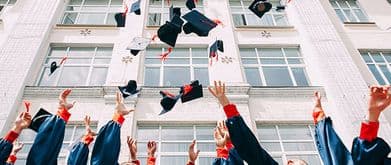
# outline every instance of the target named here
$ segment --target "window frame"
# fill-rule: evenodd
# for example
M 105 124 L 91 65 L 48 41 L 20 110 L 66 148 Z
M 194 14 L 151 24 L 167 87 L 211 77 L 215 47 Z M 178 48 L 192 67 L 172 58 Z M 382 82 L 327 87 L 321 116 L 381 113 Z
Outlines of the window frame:
M 384 54 L 391 54 L 391 51 L 381 50 L 363 50 L 365 51 L 360 51 L 361 58 L 366 65 L 369 71 L 374 78 L 378 84 L 383 85 L 391 84 L 391 83 L 385 75 L 385 74 L 380 67 L 380 65 L 385 65 L 390 73 L 391 73 L 391 60 L 390 62 L 385 58 Z M 385 84 L 383 84 L 378 80 L 369 67 L 369 65 L 374 65 L 376 69 L 376 70 L 380 75 Z M 378 62 L 373 58 L 372 54 L 376 54 L 374 53 L 379 53 L 384 62 Z M 364 59 L 363 55 L 368 55 L 372 62 L 368 62 Z
M 6 0 L 6 2 L 4 3 L 0 3 L 0 8 L 1 6 L 0 10 L 0 14 L 1 16 L 4 12 L 4 9 L 5 11 L 7 7 L 13 6 L 16 2 L 18 0 Z
M 338 18 L 344 23 L 362 23 L 369 22 L 369 18 L 367 13 L 363 10 L 360 4 L 357 0 L 329 0 L 330 3 Z M 364 16 L 365 16 L 364 20 L 361 20 L 354 11 L 355 10 L 360 10 L 363 15 Z M 345 10 L 349 10 L 354 18 L 357 20 L 355 21 L 350 20 L 345 11 Z M 349 1 L 353 1 L 357 6 L 358 7 L 352 7 L 349 2 Z M 340 10 L 344 18 L 342 18 L 337 14 L 337 10 Z M 348 7 L 343 7 L 340 5 L 340 1 L 343 1 L 346 5 Z M 334 1 L 337 6 L 336 8 L 332 3 L 334 3 Z

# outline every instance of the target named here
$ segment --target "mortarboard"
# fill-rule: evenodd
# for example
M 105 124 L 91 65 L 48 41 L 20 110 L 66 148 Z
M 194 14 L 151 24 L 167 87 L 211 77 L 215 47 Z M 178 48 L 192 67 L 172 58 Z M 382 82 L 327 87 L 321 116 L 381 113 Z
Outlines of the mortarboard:
M 216 58 L 216 61 L 218 61 L 218 51 L 224 52 L 223 42 L 222 40 L 218 40 L 216 41 L 210 46 L 209 50 L 210 66 L 212 63 L 212 58 Z
M 120 87 L 122 86 L 120 86 L 118 87 L 120 91 L 121 92 L 123 97 L 125 98 L 131 95 L 137 94 L 140 91 L 138 90 L 137 89 L 137 82 L 134 80 L 129 80 L 127 85 L 125 86 Z
M 130 12 L 134 12 L 136 15 L 140 15 L 141 13 L 140 4 L 140 0 L 137 1 L 132 4 Z
M 53 75 L 53 72 L 63 64 L 67 58 L 68 57 L 63 57 L 60 62 L 60 65 L 57 65 L 57 62 L 55 61 L 52 62 L 50 66 L 50 70 L 49 77 L 52 73 Z
M 29 128 L 35 131 L 35 132 L 39 132 L 38 131 L 41 125 L 46 119 L 48 117 L 52 116 L 52 114 L 45 110 L 46 109 L 40 108 L 36 115 L 33 117 L 31 123 L 28 128 Z
M 280 6 L 282 5 L 276 7 L 276 11 L 278 11 L 285 10 L 285 6 Z
M 172 110 L 175 105 L 179 99 L 180 97 L 181 99 L 181 94 L 176 96 L 166 91 L 160 91 L 160 93 L 163 98 L 162 98 L 160 103 L 163 109 L 159 115 L 165 114 L 166 113 Z
M 177 7 L 173 7 L 173 6 L 172 4 L 169 10 L 169 20 L 171 21 L 173 19 L 175 15 L 179 17 L 181 16 L 181 8 Z
M 203 92 L 202 85 L 198 83 L 200 82 L 198 80 L 192 81 L 191 84 L 188 84 L 181 87 L 180 93 L 182 94 L 181 99 L 182 103 L 183 103 L 196 99 L 203 97 Z
M 158 37 L 159 37 L 161 41 L 173 47 L 175 47 L 176 42 L 179 32 L 180 34 L 182 30 L 182 26 L 184 22 L 180 17 L 175 15 L 171 21 L 171 22 L 166 21 L 166 23 L 159 28 L 157 34 L 158 32 Z
M 187 22 L 183 27 L 183 31 L 184 30 L 186 34 L 188 34 L 192 32 L 196 33 L 199 36 L 208 36 L 210 30 L 211 30 L 217 26 L 217 25 L 215 22 L 208 18 L 207 17 L 196 10 L 192 10 L 192 11 L 184 15 L 183 18 L 184 19 L 189 22 Z
M 186 4 L 185 4 L 188 9 L 191 10 L 195 8 L 196 8 L 196 6 L 194 0 L 186 0 Z
M 250 6 L 249 7 L 250 10 L 260 18 L 262 18 L 263 15 L 267 12 L 271 10 L 272 6 L 273 5 L 269 2 L 267 2 L 263 0 L 254 0 Z
M 117 25 L 117 27 L 124 27 L 125 25 L 126 18 L 126 14 L 122 13 L 117 13 L 115 14 L 115 18 Z
M 217 40 L 216 43 L 219 51 L 224 52 L 224 50 L 223 41 L 221 40 Z
M 148 45 L 150 44 L 151 40 L 152 39 L 140 37 L 137 37 L 133 38 L 133 39 L 131 43 L 127 48 L 129 51 L 130 49 L 131 54 L 135 56 L 139 53 L 139 51 L 145 50 Z

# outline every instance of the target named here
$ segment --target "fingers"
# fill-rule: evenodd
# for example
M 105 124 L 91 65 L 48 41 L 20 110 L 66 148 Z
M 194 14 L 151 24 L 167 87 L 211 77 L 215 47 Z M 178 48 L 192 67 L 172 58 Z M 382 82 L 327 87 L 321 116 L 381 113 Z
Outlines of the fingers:
M 200 152 L 200 150 L 197 150 L 196 155 L 197 158 Z
M 223 95 L 225 92 L 225 83 L 223 83 L 223 87 L 222 91 Z
M 119 104 L 120 102 L 120 98 L 121 96 L 120 92 L 116 92 L 116 103 Z
M 29 101 L 25 100 L 24 99 L 24 103 L 26 110 L 26 112 L 29 113 L 31 103 Z
M 214 84 L 216 92 L 217 92 L 217 86 L 218 88 L 217 84 L 217 81 L 214 81 Z
M 193 140 L 189 147 L 189 150 L 194 150 L 194 147 L 196 143 L 196 140 Z
M 131 140 L 133 140 L 129 137 L 131 136 L 127 136 L 127 144 L 130 145 L 131 144 Z
M 60 95 L 60 100 L 64 100 L 65 102 L 65 100 L 69 94 L 70 94 L 72 90 L 70 89 L 66 89 L 63 91 L 62 92 Z
M 216 97 L 216 94 L 211 87 L 208 87 L 209 92 L 215 97 Z

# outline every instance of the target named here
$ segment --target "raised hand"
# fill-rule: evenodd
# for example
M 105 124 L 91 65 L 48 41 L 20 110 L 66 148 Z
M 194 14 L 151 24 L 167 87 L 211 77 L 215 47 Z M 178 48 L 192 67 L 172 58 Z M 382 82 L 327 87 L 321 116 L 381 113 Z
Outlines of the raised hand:
M 116 95 L 116 107 L 115 109 L 117 114 L 124 116 L 130 113 L 131 112 L 135 111 L 133 110 L 128 110 L 125 105 L 123 101 L 123 98 L 121 93 L 119 92 L 117 92 Z
M 19 143 L 19 141 L 15 140 L 17 141 L 14 141 L 11 155 L 15 155 L 23 148 L 24 144 L 23 143 Z
M 391 103 L 391 94 L 388 92 L 390 88 L 390 86 L 371 86 L 370 89 L 370 95 L 369 104 L 368 117 L 369 121 L 376 122 L 378 122 L 378 119 L 382 111 L 384 111 Z
M 128 135 L 127 140 L 128 147 L 131 155 L 131 161 L 137 160 L 137 140 L 129 137 Z
M 315 106 L 314 105 L 313 114 L 314 122 L 316 123 L 324 119 L 325 118 L 325 114 L 322 107 L 321 102 L 321 97 L 320 92 L 316 91 L 314 93 L 314 100 L 313 98 L 314 102 Z
M 65 89 L 64 92 L 63 90 L 59 96 L 59 109 L 63 109 L 68 111 L 69 110 L 75 106 L 73 105 L 77 102 L 75 101 L 71 102 L 73 103 L 68 103 L 67 100 L 68 95 L 70 94 L 72 90 L 70 89 Z
M 210 87 L 208 87 L 209 90 L 212 95 L 217 98 L 222 106 L 225 106 L 229 104 L 229 101 L 225 94 L 225 83 L 221 83 L 221 81 L 214 81 L 214 88 Z
M 216 144 L 217 147 L 220 148 L 224 148 L 226 145 L 229 140 L 230 142 L 230 138 L 227 127 L 225 126 L 225 122 L 223 121 L 219 121 L 217 126 L 214 132 L 214 137 Z
M 197 159 L 200 152 L 200 150 L 197 150 L 195 153 L 194 147 L 195 149 L 196 140 L 193 140 L 193 141 L 189 146 L 188 154 L 189 158 L 189 162 L 193 163 L 194 164 L 195 164 L 195 160 Z
M 93 132 L 91 128 L 90 129 L 91 117 L 89 116 L 85 116 L 84 121 L 84 123 L 86 131 L 85 135 L 88 136 L 95 136 L 98 135 L 94 132 Z
M 149 141 L 147 144 L 147 148 L 148 156 L 150 157 L 154 157 L 155 153 L 157 149 L 157 145 L 155 141 Z

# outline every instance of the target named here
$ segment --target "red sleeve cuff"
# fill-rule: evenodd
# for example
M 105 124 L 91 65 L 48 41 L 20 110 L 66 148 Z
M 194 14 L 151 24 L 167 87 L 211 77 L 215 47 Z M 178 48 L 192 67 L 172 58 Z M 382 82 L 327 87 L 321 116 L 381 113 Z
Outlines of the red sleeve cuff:
M 17 159 L 16 155 L 10 155 L 8 158 L 7 163 L 11 163 L 14 164 L 15 163 Z
M 231 118 L 233 117 L 238 116 L 240 115 L 238 111 L 237 110 L 236 106 L 233 104 L 229 104 L 225 106 L 224 107 L 224 111 L 227 117 L 227 118 Z
M 71 115 L 68 111 L 69 110 L 63 109 L 59 109 L 57 113 L 57 115 L 61 118 L 67 123 Z
M 4 138 L 5 140 L 11 143 L 12 143 L 18 138 L 19 134 L 14 131 L 9 131 Z
M 228 151 L 232 149 L 234 147 L 231 141 L 230 140 L 226 143 L 226 147 Z
M 366 123 L 362 122 L 361 127 L 360 135 L 360 139 L 365 140 L 370 142 L 377 138 L 377 136 L 379 128 L 379 122 L 372 122 Z
M 227 149 L 223 148 L 216 148 L 217 156 L 217 158 L 223 158 L 227 159 L 228 157 L 228 153 L 229 153 Z
M 84 137 L 83 135 L 82 142 L 88 145 L 94 140 L 94 137 L 91 135 L 85 135 Z
M 316 125 L 319 121 L 318 120 L 321 116 L 325 116 L 324 111 L 316 111 L 318 112 L 314 112 L 312 113 L 314 124 Z
M 188 161 L 187 165 L 195 165 L 193 162 L 189 161 Z
M 117 122 L 118 124 L 122 125 L 125 120 L 125 119 L 122 115 L 115 113 L 112 119 L 112 120 Z
M 156 159 L 155 157 L 148 157 L 148 161 L 147 165 L 155 165 Z
M 138 165 L 140 165 L 140 161 L 138 160 L 133 160 L 131 163 Z

